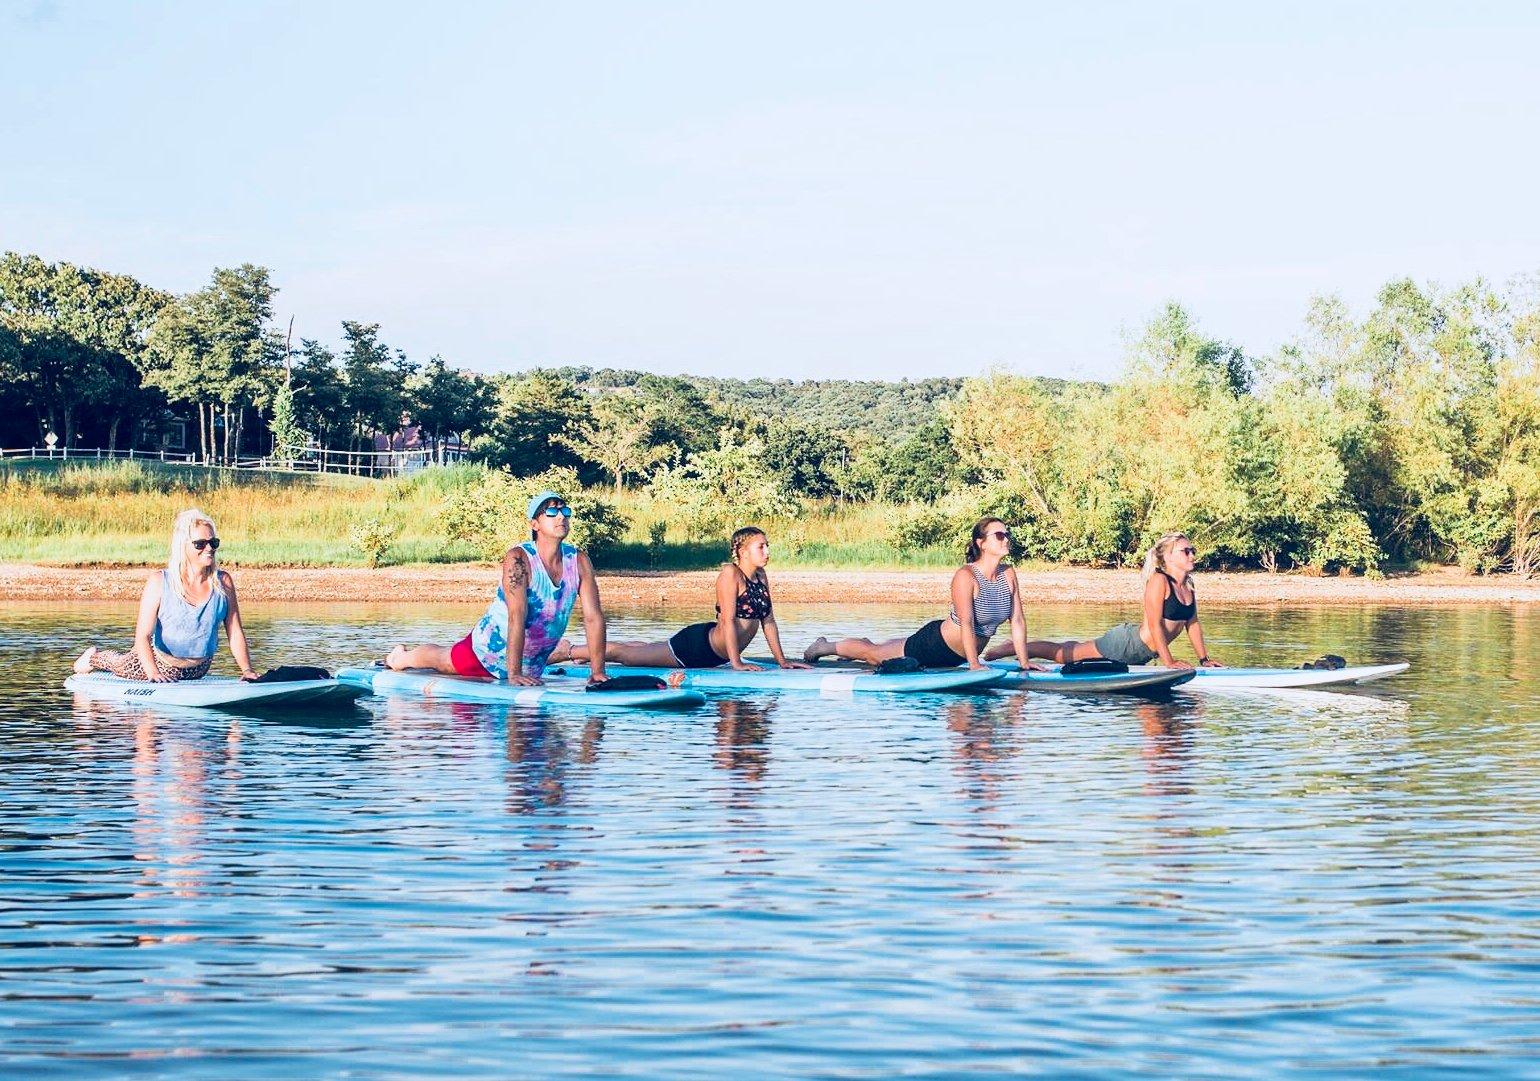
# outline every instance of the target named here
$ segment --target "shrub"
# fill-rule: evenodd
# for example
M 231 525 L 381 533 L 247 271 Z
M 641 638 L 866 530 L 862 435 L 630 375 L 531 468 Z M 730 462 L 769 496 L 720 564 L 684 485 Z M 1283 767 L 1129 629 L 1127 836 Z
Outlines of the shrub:
M 401 525 L 389 511 L 376 511 L 355 519 L 350 528 L 350 541 L 364 556 L 368 566 L 372 569 L 380 565 L 389 549 L 401 532 Z
M 568 542 L 582 548 L 596 561 L 625 534 L 630 520 L 608 503 L 579 487 L 575 469 L 557 468 L 529 477 L 516 477 L 503 470 L 488 470 L 479 480 L 453 493 L 440 516 L 440 524 L 449 538 L 470 543 L 486 558 L 499 559 L 508 548 L 528 539 L 527 499 L 546 488 L 563 494 L 574 511 Z
M 896 523 L 893 530 L 893 543 L 899 549 L 905 551 L 948 545 L 957 540 L 960 533 L 966 533 L 967 527 L 960 528 L 956 518 L 935 510 L 925 509 L 908 514 Z

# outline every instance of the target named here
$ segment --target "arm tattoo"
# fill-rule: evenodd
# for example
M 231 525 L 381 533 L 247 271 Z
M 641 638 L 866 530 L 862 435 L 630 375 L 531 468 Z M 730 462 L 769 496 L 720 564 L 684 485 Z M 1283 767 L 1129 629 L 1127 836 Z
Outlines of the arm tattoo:
M 521 587 L 527 586 L 529 567 L 522 550 L 515 549 L 509 551 L 505 557 L 503 565 L 505 577 L 510 584 Z

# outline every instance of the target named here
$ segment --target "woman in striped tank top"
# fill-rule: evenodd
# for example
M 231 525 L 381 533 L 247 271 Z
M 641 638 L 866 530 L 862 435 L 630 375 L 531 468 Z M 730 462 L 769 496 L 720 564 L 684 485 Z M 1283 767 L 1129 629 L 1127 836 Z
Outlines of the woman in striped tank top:
M 1026 629 L 1015 570 L 1002 562 L 1010 553 L 1011 533 L 1000 519 L 985 516 L 974 525 L 964 564 L 952 576 L 950 593 L 952 605 L 948 618 L 930 621 L 912 635 L 875 643 L 869 638 L 847 638 L 836 641 L 821 637 L 806 649 L 804 657 L 809 663 L 830 655 L 874 665 L 900 657 L 910 657 L 926 668 L 947 668 L 965 664 L 972 669 L 984 668 L 982 655 L 989 640 L 1001 626 L 1009 624 L 1015 654 L 1022 669 L 1039 669 L 1028 659 Z

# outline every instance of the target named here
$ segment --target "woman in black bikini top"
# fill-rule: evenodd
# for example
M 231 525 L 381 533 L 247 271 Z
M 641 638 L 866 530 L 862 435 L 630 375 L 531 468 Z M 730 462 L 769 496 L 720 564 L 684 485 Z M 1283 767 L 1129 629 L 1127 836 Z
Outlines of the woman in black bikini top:
M 1197 655 L 1198 663 L 1206 667 L 1223 667 L 1209 656 L 1197 612 L 1196 594 L 1191 577 L 1198 552 L 1184 533 L 1167 533 L 1154 544 L 1146 557 L 1144 573 L 1146 581 L 1141 622 L 1116 625 L 1092 641 L 1033 641 L 1028 643 L 1029 656 L 1065 662 L 1104 658 L 1132 665 L 1158 663 L 1166 667 L 1191 668 L 1191 663 L 1173 658 L 1170 647 L 1185 630 Z M 991 650 L 986 656 L 992 660 L 1004 651 Z M 1183 602 L 1179 592 L 1185 587 L 1190 598 Z
M 770 552 L 766 534 L 755 526 L 738 529 L 731 537 L 731 561 L 723 566 L 716 583 L 716 620 L 688 625 L 664 642 L 610 642 L 605 652 L 608 663 L 644 667 L 707 668 L 728 665 L 738 670 L 760 670 L 760 666 L 744 661 L 741 654 L 761 629 L 776 663 L 783 668 L 806 668 L 806 664 L 788 660 L 784 655 L 773 610 L 766 569 Z M 581 663 L 589 659 L 586 646 L 577 646 L 561 656 Z
M 1181 602 L 1178 595 L 1178 588 L 1176 580 L 1164 570 L 1157 571 L 1170 585 L 1163 602 L 1162 611 L 1162 619 L 1173 622 L 1186 623 L 1196 619 L 1197 611 L 1196 596 L 1189 577 L 1188 585 L 1192 592 L 1192 600 L 1187 603 Z
M 772 614 L 772 605 L 767 581 L 762 578 L 759 572 L 750 577 L 744 577 L 739 569 L 739 574 L 744 584 L 743 592 L 737 594 L 735 609 L 735 615 L 737 619 L 763 621 Z M 719 617 L 721 612 L 721 604 L 717 603 L 716 610 Z M 735 570 L 737 564 L 732 564 Z

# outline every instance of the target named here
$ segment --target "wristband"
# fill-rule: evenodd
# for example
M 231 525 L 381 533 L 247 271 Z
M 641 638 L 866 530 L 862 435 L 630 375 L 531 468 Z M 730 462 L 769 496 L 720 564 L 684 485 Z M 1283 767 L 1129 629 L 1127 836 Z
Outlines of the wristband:
M 1199 658 L 1199 664 L 1208 663 L 1209 659 L 1206 655 Z

